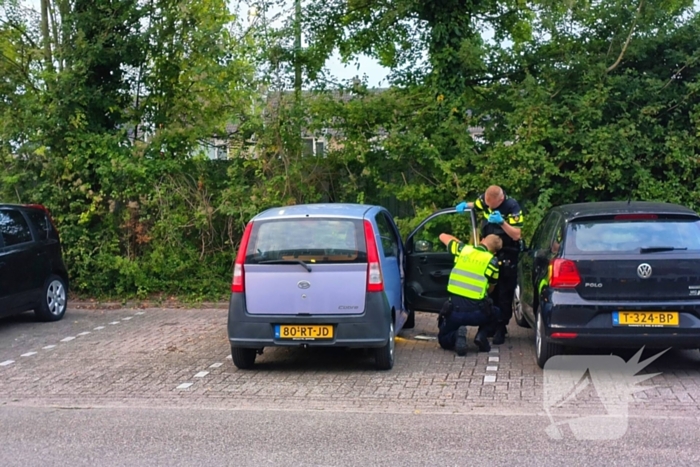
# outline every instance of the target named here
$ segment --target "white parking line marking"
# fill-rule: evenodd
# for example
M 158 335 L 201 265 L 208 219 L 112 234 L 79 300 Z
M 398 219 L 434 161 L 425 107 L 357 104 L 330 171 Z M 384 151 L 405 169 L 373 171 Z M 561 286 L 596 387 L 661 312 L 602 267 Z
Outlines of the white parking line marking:
M 210 364 L 210 368 L 218 368 L 222 366 L 224 364 L 222 363 L 215 363 L 211 365 Z
M 497 347 L 492 347 L 489 353 L 498 354 L 499 352 L 499 348 Z
M 84 331 L 86 332 L 82 332 L 78 334 L 76 335 L 78 336 L 84 336 L 90 334 L 90 332 L 88 331 Z
M 500 358 L 496 356 L 490 356 L 488 360 L 490 362 L 499 362 Z
M 29 352 L 21 355 L 23 357 L 27 357 L 37 354 L 37 352 L 31 351 L 33 352 Z
M 1 362 L 0 365 L 1 366 L 7 366 L 14 363 L 14 360 L 6 360 L 8 361 Z
M 56 347 L 56 345 L 49 345 L 42 348 L 48 350 L 51 349 L 52 349 Z
M 183 383 L 176 387 L 178 388 L 175 389 L 187 389 L 193 385 L 193 383 Z
M 201 371 L 194 375 L 195 378 L 201 378 L 209 374 L 209 372 L 207 371 Z
M 60 342 L 66 342 L 71 341 L 75 339 L 75 337 L 71 336 L 69 337 L 67 337 L 61 340 Z
M 145 314 L 145 312 L 136 312 L 135 315 L 141 315 Z
M 104 326 L 99 326 L 95 328 L 93 329 L 95 330 L 101 330 L 105 328 Z
M 126 317 L 121 319 L 124 321 L 127 321 L 132 319 L 134 317 Z
M 496 376 L 494 375 L 487 375 L 485 376 L 484 377 L 484 383 L 491 383 L 496 382 Z
M 498 367 L 496 366 L 487 366 L 486 369 L 486 371 L 497 371 L 498 369 Z
M 230 355 L 225 358 L 231 360 L 232 358 L 232 356 Z
M 113 325 L 120 324 L 120 322 L 118 321 L 113 321 L 115 322 L 111 322 L 108 324 Z

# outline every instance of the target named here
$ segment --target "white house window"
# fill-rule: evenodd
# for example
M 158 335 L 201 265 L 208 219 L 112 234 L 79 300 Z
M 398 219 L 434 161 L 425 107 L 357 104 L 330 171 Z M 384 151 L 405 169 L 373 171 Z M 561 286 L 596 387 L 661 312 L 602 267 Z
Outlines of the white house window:
M 309 137 L 303 138 L 302 147 L 302 154 L 306 156 L 325 157 L 325 153 L 326 145 L 325 138 L 314 138 Z

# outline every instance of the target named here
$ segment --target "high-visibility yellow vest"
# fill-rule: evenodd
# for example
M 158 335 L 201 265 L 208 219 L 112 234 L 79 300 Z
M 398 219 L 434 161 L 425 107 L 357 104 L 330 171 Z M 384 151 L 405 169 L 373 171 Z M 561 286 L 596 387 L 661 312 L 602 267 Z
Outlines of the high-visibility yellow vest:
M 488 284 L 488 280 L 485 274 L 488 266 L 494 255 L 487 251 L 483 251 L 467 245 L 465 245 L 462 250 L 449 277 L 448 288 L 448 292 L 471 299 L 478 300 L 483 299 L 487 294 Z

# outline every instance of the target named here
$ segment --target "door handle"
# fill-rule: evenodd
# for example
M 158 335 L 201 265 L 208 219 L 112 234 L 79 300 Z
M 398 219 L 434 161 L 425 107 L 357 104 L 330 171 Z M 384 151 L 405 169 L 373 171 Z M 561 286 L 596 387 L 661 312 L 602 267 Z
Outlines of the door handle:
M 420 263 L 427 263 L 428 261 L 428 260 L 427 256 L 423 256 L 420 261 L 422 262 Z

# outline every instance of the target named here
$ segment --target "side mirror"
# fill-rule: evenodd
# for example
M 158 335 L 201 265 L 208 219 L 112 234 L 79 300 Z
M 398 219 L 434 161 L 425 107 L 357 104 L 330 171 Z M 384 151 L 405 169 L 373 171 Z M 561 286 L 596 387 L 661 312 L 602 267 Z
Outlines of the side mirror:
M 415 242 L 415 251 L 418 252 L 431 252 L 433 247 L 432 242 L 425 240 L 419 240 Z

